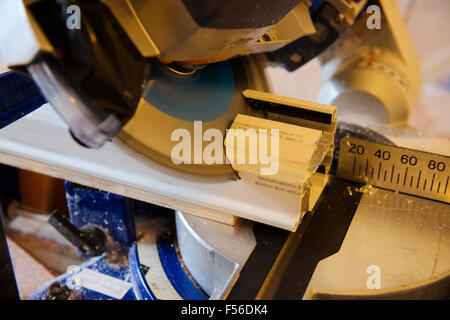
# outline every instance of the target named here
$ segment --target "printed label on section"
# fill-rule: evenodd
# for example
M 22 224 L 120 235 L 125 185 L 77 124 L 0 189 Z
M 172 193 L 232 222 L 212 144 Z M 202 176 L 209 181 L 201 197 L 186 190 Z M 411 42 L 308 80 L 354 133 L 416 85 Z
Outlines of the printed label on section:
M 80 286 L 93 291 L 109 296 L 116 299 L 122 299 L 131 287 L 131 283 L 98 272 L 93 270 L 88 269 L 84 269 L 74 277 L 74 281 Z

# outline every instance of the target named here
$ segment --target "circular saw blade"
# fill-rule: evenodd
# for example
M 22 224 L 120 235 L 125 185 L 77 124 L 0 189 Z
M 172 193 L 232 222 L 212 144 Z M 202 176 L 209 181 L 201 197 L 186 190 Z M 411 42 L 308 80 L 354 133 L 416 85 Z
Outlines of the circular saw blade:
M 262 66 L 257 57 L 248 57 L 209 65 L 189 76 L 178 77 L 160 65 L 155 66 L 144 94 L 134 116 L 117 136 L 128 145 L 151 159 L 170 167 L 186 172 L 201 175 L 226 175 L 234 173 L 229 164 L 192 164 L 175 164 L 171 159 L 172 150 L 180 141 L 172 141 L 172 133 L 178 129 L 186 129 L 191 135 L 191 159 L 194 160 L 194 136 L 200 132 L 194 132 L 194 121 L 201 121 L 202 129 L 201 136 L 207 130 L 212 128 L 220 130 L 224 136 L 226 131 L 238 113 L 249 114 L 250 109 L 241 94 L 244 89 L 269 90 Z M 208 146 L 210 142 L 203 142 L 201 153 Z

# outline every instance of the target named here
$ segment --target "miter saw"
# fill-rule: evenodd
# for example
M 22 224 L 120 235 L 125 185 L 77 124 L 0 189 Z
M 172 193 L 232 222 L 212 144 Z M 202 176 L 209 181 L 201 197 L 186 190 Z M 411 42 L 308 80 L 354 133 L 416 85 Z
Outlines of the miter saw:
M 420 87 L 420 68 L 395 1 L 331 0 L 224 1 L 174 0 L 161 1 L 145 0 L 17 0 L 0 3 L 0 57 L 14 72 L 0 77 L 6 93 L 2 109 L 2 126 L 6 126 L 41 106 L 45 98 L 67 125 L 74 142 L 100 153 L 115 137 L 154 167 L 185 180 L 213 185 L 224 180 L 245 180 L 241 171 L 227 163 L 175 165 L 173 161 L 171 135 L 179 127 L 194 135 L 196 121 L 202 121 L 204 130 L 213 129 L 225 132 L 240 114 L 321 132 L 317 141 L 320 157 L 309 162 L 310 177 L 295 217 L 269 217 L 249 212 L 255 207 L 242 205 L 231 213 L 244 217 L 230 225 L 196 216 L 196 210 L 170 210 L 178 208 L 185 199 L 157 200 L 155 205 L 124 192 L 116 194 L 66 182 L 70 221 L 57 211 L 48 221 L 88 259 L 84 264 L 74 267 L 32 295 L 34 299 L 212 299 L 449 298 L 449 214 L 447 188 L 448 180 L 448 144 L 431 139 L 406 125 Z M 269 94 L 270 88 L 264 72 L 265 64 L 278 64 L 292 72 L 318 56 L 327 81 L 319 97 L 321 104 L 306 103 Z M 382 161 L 393 161 L 397 151 L 399 164 L 411 166 L 410 173 L 382 167 Z M 387 149 L 397 145 L 436 153 L 409 153 Z M 209 204 L 239 196 L 238 191 L 222 197 L 213 191 Z M 419 195 L 405 188 L 429 180 Z M 426 159 L 428 165 L 412 177 L 413 168 Z M 370 185 L 396 181 L 405 187 L 383 184 L 381 189 Z M 370 148 L 378 160 L 363 158 Z M 262 209 L 268 202 L 261 195 L 260 205 Z M 430 140 L 435 146 L 427 149 Z

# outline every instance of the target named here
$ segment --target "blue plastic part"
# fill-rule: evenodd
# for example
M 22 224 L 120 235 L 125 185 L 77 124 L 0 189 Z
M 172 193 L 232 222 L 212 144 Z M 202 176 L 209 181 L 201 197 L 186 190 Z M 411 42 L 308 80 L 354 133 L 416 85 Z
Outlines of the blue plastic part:
M 164 232 L 157 237 L 157 244 L 158 254 L 163 268 L 169 281 L 177 292 L 183 299 L 192 300 L 204 300 L 209 299 L 207 295 L 195 285 L 187 275 L 180 262 L 175 247 L 170 226 L 167 230 L 169 233 Z M 130 272 L 135 288 L 135 292 L 138 298 L 142 300 L 153 300 L 157 298 L 147 283 L 138 254 L 137 245 L 133 245 L 130 250 L 129 254 Z M 175 217 L 165 212 L 154 213 L 149 206 L 141 202 L 136 207 L 136 216 L 144 216 L 151 219 L 156 218 L 160 220 L 162 216 L 156 217 L 154 216 L 163 214 L 167 222 Z
M 94 225 L 107 232 L 112 239 L 122 245 L 129 246 L 135 241 L 136 234 L 134 226 L 133 208 L 131 202 L 127 198 L 111 193 L 76 185 L 70 182 L 66 182 L 66 196 L 71 222 L 78 228 L 82 228 L 87 225 Z
M 152 75 L 144 95 L 144 99 L 156 108 L 165 113 L 179 119 L 187 121 L 211 121 L 220 117 L 229 109 L 234 95 L 234 77 L 231 63 L 227 61 L 226 62 L 214 63 L 209 65 L 190 76 L 185 78 L 179 78 L 170 74 L 160 66 L 155 65 L 152 71 Z
M 81 264 L 76 270 L 66 273 L 51 282 L 60 281 L 66 284 L 71 290 L 74 286 L 73 277 L 84 269 L 90 269 L 109 276 L 128 282 L 132 286 L 121 300 L 136 300 L 137 296 L 133 288 L 137 286 L 133 282 L 128 256 L 129 249 L 134 244 L 136 237 L 134 225 L 133 208 L 130 200 L 121 196 L 99 190 L 84 187 L 70 182 L 65 182 L 66 198 L 71 219 L 71 223 L 79 229 L 90 226 L 100 228 L 107 236 L 106 252 L 101 256 L 88 259 L 85 263 Z M 113 298 L 92 290 L 76 287 L 73 291 L 73 299 L 98 300 L 111 300 Z M 49 283 L 32 294 L 28 299 L 41 299 L 45 296 L 48 286 L 52 283 Z
M 43 105 L 46 101 L 32 79 L 14 72 L 8 72 L 0 75 L 0 129 L 7 126 L 25 116 Z

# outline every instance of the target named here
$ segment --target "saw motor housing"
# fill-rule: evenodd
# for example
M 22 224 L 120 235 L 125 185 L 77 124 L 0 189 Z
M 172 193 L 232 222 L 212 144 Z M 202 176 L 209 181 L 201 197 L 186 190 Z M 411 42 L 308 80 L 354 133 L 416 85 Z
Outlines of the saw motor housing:
M 280 64 L 290 71 L 297 69 L 326 50 L 334 43 L 338 48 L 342 34 L 357 34 L 352 40 L 358 50 L 344 48 L 331 58 L 329 52 L 322 60 L 325 76 L 330 79 L 321 95 L 322 102 L 345 104 L 341 109 L 354 113 L 367 114 L 367 109 L 357 107 L 369 101 L 377 120 L 392 123 L 404 122 L 409 115 L 420 81 L 417 59 L 404 29 L 398 7 L 388 1 L 375 1 L 383 10 L 381 19 L 389 27 L 358 35 L 356 28 L 366 23 L 368 6 L 372 4 L 365 1 L 326 0 L 322 1 L 294 0 L 270 1 L 229 1 L 169 0 L 164 2 L 153 0 L 102 0 L 94 1 L 72 0 L 18 0 L 1 3 L 0 18 L 9 26 L 0 35 L 0 57 L 8 67 L 30 73 L 45 96 L 68 125 L 74 138 L 84 146 L 97 149 L 117 134 L 134 114 L 155 61 L 165 64 L 178 76 L 189 75 L 209 64 L 253 54 L 266 53 L 270 61 Z M 393 76 L 387 71 L 380 74 L 380 70 L 367 74 L 367 68 L 354 66 L 351 61 L 366 59 L 368 55 L 381 63 L 398 77 L 395 85 L 399 87 L 395 94 L 386 96 L 386 91 L 368 86 L 364 78 L 376 78 L 378 84 L 384 84 L 383 79 Z M 20 38 L 8 30 L 20 31 Z

